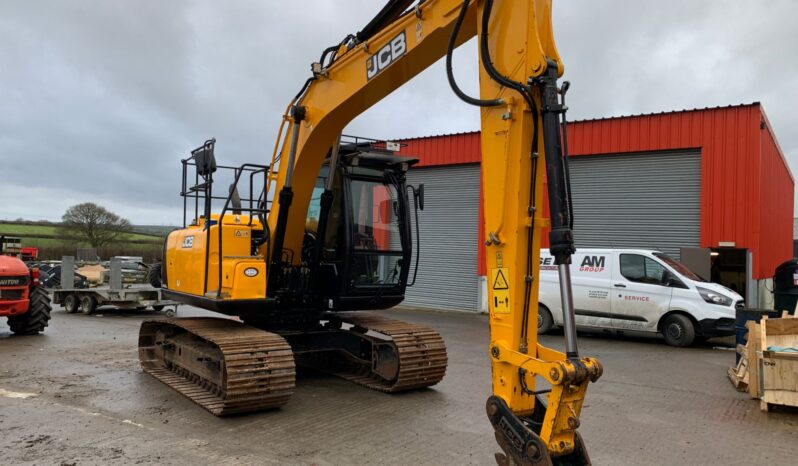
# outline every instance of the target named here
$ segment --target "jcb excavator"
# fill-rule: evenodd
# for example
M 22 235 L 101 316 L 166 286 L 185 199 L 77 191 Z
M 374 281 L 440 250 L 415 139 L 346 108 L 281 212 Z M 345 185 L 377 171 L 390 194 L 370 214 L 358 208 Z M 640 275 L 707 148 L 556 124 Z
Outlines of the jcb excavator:
M 434 385 L 443 378 L 448 360 L 444 342 L 435 330 L 361 311 L 390 308 L 401 302 L 409 282 L 413 246 L 411 211 L 423 207 L 423 187 L 407 186 L 404 175 L 417 160 L 390 155 L 379 142 L 341 139 L 342 130 L 352 119 L 444 56 L 450 88 L 465 102 L 481 107 L 482 166 L 489 297 L 493 395 L 487 401 L 487 413 L 503 453 L 497 454 L 498 463 L 523 465 L 590 464 L 577 428 L 588 382 L 598 380 L 603 370 L 598 360 L 578 356 L 568 264 L 574 248 L 565 141 L 560 131 L 566 109 L 562 100 L 568 85 L 556 83 L 564 71 L 552 34 L 551 0 L 391 0 L 361 31 L 324 50 L 311 75 L 286 109 L 269 165 L 220 166 L 214 158 L 215 140 L 209 140 L 183 161 L 184 224 L 193 209 L 193 221 L 167 236 L 160 279 L 167 297 L 242 319 L 186 318 L 144 321 L 140 333 L 140 358 L 143 369 L 215 414 L 224 415 L 277 407 L 287 402 L 295 386 L 295 363 L 315 367 L 377 390 L 394 392 Z M 541 346 L 537 340 L 537 285 L 541 234 L 549 226 L 550 247 L 561 278 L 566 353 Z M 452 63 L 452 50 L 473 36 L 479 36 L 480 96 L 469 96 L 456 85 Z M 227 169 L 235 182 L 227 189 L 214 191 L 214 174 Z M 544 172 L 547 176 L 550 220 L 541 215 Z M 215 199 L 222 211 L 212 212 Z

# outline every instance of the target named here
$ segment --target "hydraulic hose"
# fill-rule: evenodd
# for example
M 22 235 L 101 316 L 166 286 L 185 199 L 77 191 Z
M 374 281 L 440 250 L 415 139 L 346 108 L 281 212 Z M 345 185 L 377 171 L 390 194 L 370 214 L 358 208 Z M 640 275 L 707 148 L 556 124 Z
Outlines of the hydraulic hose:
M 503 105 L 504 101 L 500 98 L 487 100 L 479 99 L 470 96 L 466 94 L 460 89 L 455 80 L 452 67 L 452 57 L 458 35 L 467 11 L 470 0 L 464 0 L 451 34 L 449 40 L 446 57 L 446 71 L 449 84 L 454 93 L 463 101 L 471 105 L 482 107 L 489 107 Z

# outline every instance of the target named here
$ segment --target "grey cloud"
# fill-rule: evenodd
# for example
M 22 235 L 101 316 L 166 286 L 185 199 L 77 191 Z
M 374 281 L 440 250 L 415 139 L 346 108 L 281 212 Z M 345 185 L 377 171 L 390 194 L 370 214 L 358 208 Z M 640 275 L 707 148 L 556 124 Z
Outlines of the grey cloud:
M 58 219 L 69 204 L 89 200 L 103 204 L 138 223 L 179 223 L 181 206 L 178 196 L 179 159 L 209 136 L 217 136 L 219 157 L 224 163 L 267 162 L 283 108 L 301 85 L 322 49 L 361 27 L 382 7 L 382 1 L 350 0 L 125 2 L 8 0 L 0 8 L 0 158 L 4 182 L 0 189 L 0 219 L 21 216 Z M 798 5 L 788 0 L 755 3 L 723 1 L 555 1 L 555 34 L 573 87 L 568 99 L 573 119 L 762 101 L 789 160 L 798 168 L 798 136 L 794 135 L 798 58 L 793 49 L 798 40 L 794 19 Z M 348 125 L 347 132 L 384 139 L 476 130 L 479 123 L 478 111 L 459 102 L 448 88 L 442 63 L 438 63 Z M 455 59 L 457 77 L 464 89 L 477 93 L 477 61 L 473 40 L 458 50 Z

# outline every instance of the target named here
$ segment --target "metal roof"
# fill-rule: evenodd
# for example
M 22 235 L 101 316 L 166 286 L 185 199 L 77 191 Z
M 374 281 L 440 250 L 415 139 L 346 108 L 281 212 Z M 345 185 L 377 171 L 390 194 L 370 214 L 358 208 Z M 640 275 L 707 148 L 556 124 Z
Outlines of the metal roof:
M 697 112 L 747 107 L 752 106 L 758 106 L 762 104 L 758 101 L 750 103 L 732 104 L 724 106 L 705 107 L 699 108 L 675 110 L 655 112 L 632 114 L 592 118 L 573 120 L 569 120 L 568 123 L 580 123 L 640 117 Z M 448 133 L 444 133 L 413 137 L 392 139 L 389 140 L 398 142 L 412 140 L 464 135 L 478 134 L 480 130 L 468 131 Z

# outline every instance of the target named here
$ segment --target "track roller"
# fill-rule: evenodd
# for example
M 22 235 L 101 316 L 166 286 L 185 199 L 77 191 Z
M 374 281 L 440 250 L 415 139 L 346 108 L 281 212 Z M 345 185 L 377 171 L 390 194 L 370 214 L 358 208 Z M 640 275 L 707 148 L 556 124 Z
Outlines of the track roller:
M 199 317 L 195 318 L 161 319 L 146 320 L 142 324 L 139 337 L 139 356 L 142 369 L 217 416 L 258 411 L 280 407 L 285 404 L 293 393 L 295 385 L 295 365 L 291 348 L 282 336 L 227 319 Z

